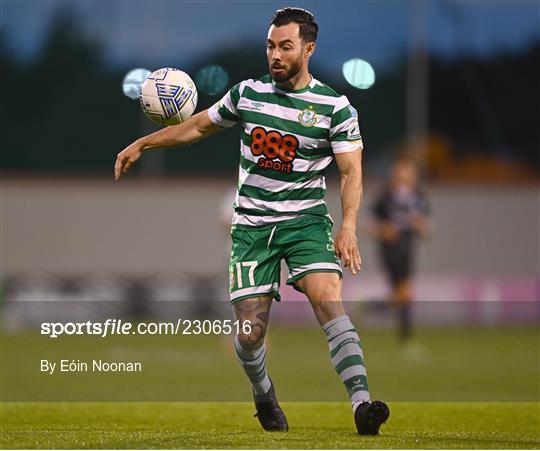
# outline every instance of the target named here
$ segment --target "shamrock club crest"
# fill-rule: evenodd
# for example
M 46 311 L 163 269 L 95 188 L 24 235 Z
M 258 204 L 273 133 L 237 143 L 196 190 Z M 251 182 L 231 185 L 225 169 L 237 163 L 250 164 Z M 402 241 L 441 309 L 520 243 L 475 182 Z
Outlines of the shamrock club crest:
M 306 127 L 310 127 L 314 126 L 317 122 L 317 116 L 312 105 L 309 107 L 302 110 L 298 113 L 298 119 L 301 125 L 305 126 Z

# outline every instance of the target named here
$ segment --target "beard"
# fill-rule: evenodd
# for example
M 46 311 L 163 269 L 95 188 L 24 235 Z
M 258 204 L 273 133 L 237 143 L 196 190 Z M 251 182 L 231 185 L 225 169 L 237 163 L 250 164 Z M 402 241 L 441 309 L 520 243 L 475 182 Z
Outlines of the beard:
M 273 65 L 271 64 L 269 65 L 270 73 L 273 80 L 278 83 L 283 83 L 289 80 L 298 74 L 301 69 L 301 65 L 300 60 L 290 62 L 290 65 L 287 69 L 286 66 L 277 66 L 281 69 L 284 69 L 280 73 L 276 74 L 272 73 Z

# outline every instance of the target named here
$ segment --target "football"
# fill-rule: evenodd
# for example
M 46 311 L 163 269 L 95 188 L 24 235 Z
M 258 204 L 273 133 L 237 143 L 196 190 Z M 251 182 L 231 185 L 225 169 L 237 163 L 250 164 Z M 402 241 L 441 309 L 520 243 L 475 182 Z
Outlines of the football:
M 148 118 L 158 124 L 167 126 L 181 123 L 191 116 L 197 105 L 198 95 L 196 87 L 193 81 L 188 74 L 178 69 L 172 68 L 161 68 L 151 73 L 142 84 L 140 99 L 141 108 Z

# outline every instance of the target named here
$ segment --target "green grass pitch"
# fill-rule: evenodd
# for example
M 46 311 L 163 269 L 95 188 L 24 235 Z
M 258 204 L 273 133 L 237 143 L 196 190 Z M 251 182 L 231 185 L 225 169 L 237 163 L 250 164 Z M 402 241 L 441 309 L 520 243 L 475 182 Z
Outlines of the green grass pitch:
M 253 405 L 246 403 L 5 403 L 2 408 L 2 448 L 105 448 L 304 448 L 347 449 L 432 448 L 537 449 L 539 445 L 539 405 L 535 403 L 391 403 L 391 418 L 378 437 L 360 437 L 355 433 L 349 404 L 343 403 L 290 403 L 282 403 L 288 416 L 291 428 L 288 433 L 267 433 L 262 431 L 253 415 Z
M 539 359 L 540 331 L 535 327 L 435 329 L 418 329 L 413 342 L 422 352 L 410 355 L 398 344 L 393 330 L 362 330 L 372 398 L 387 400 L 391 409 L 390 421 L 382 427 L 380 437 L 361 437 L 356 434 L 346 392 L 330 364 L 324 337 L 318 328 L 276 327 L 270 331 L 268 366 L 291 428 L 288 434 L 264 433 L 253 416 L 254 408 L 249 399 L 249 386 L 236 361 L 229 340 L 222 337 L 132 337 L 104 340 L 87 337 L 76 337 L 53 340 L 28 332 L 3 334 L 1 363 L 0 448 L 294 448 L 356 449 L 367 448 L 427 448 L 536 449 L 540 448 Z M 141 374 L 79 375 L 46 375 L 39 372 L 39 358 L 94 358 L 142 360 L 146 369 Z

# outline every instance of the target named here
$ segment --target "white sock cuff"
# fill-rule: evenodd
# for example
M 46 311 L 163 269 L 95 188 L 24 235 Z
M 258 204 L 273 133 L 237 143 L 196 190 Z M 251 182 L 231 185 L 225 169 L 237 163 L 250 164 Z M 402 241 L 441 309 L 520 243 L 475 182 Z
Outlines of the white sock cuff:
M 334 338 L 338 335 L 346 331 L 352 330 L 356 330 L 350 319 L 347 315 L 342 315 L 326 323 L 322 326 L 327 336 L 328 342 Z

